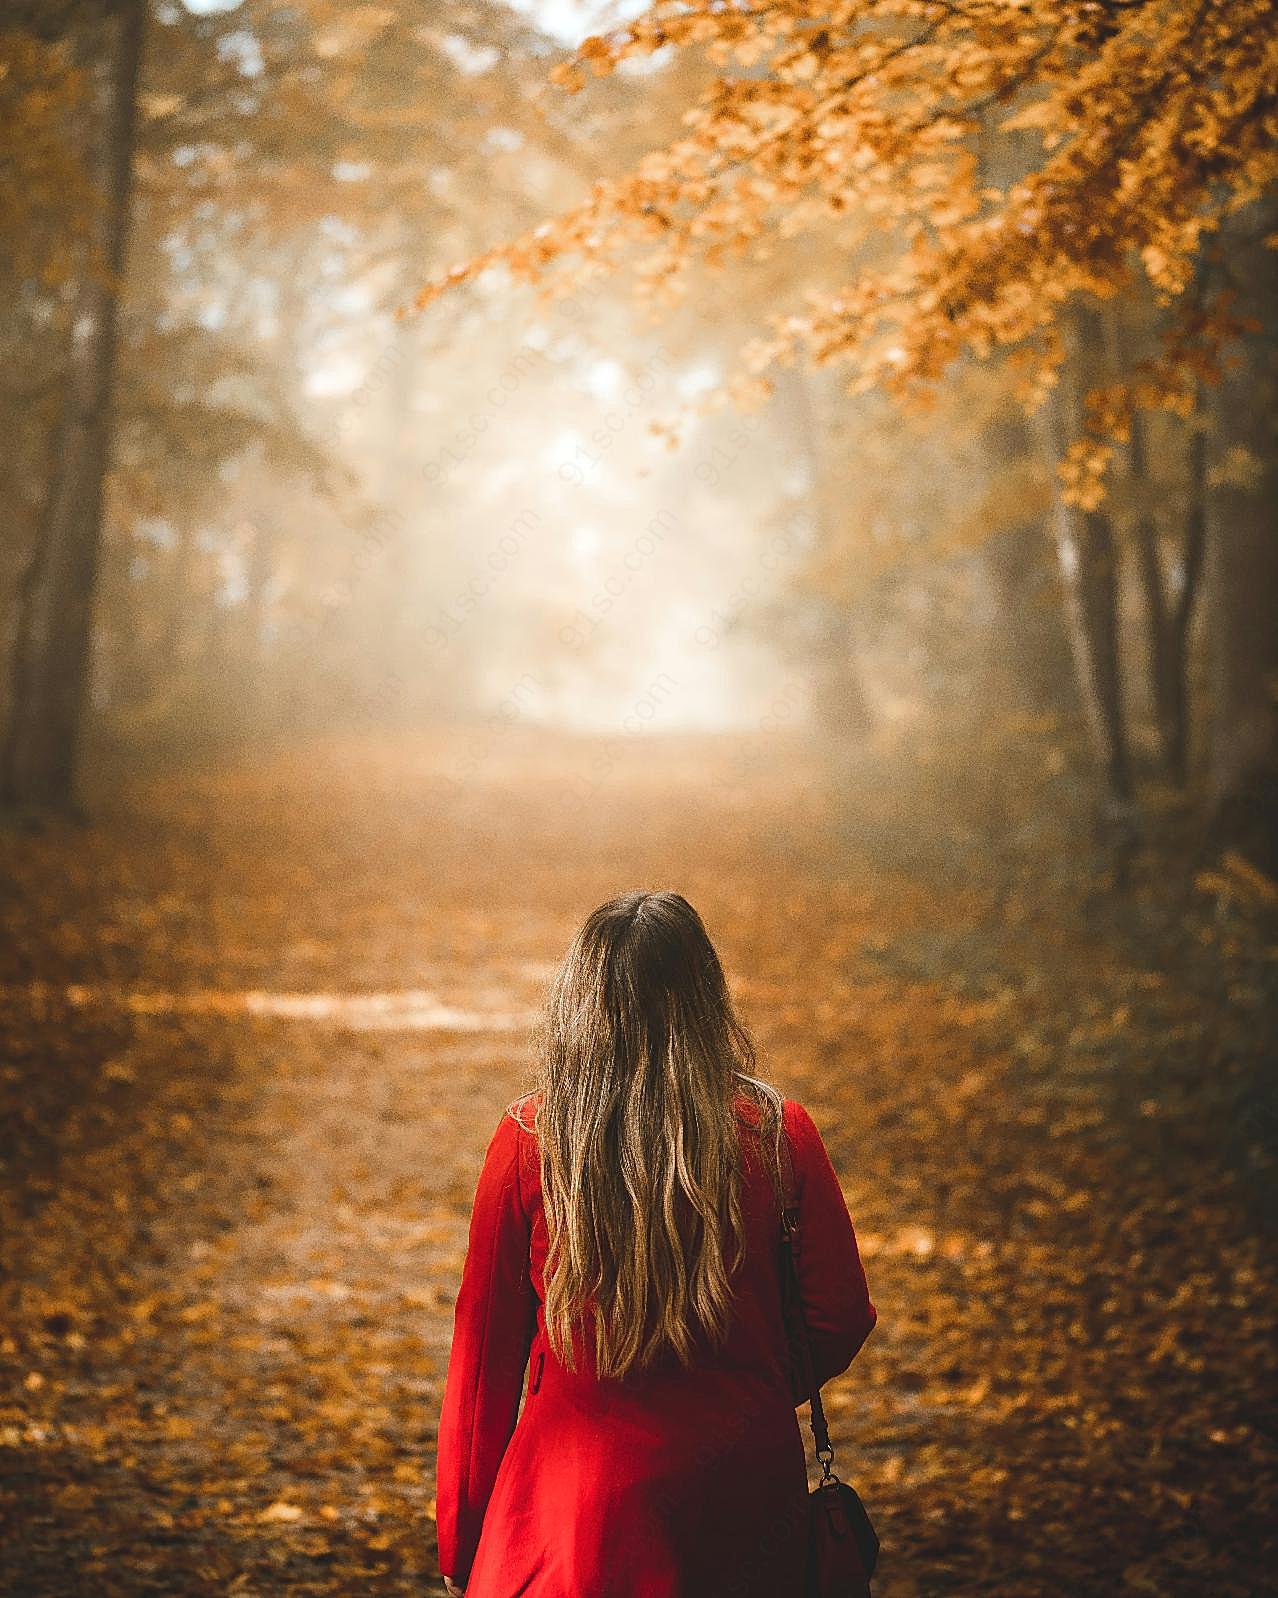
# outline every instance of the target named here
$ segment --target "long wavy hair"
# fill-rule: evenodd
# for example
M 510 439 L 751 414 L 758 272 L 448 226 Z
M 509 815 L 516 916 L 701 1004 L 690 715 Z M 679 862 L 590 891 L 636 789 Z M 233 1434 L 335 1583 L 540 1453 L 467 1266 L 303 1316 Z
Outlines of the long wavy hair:
M 545 1321 L 548 1340 L 560 1362 L 575 1369 L 574 1331 L 592 1311 L 596 1375 L 615 1378 L 650 1365 L 667 1350 L 685 1367 L 695 1362 L 699 1336 L 720 1348 L 727 1335 L 731 1301 L 730 1277 L 744 1250 L 740 1199 L 741 1149 L 733 1095 L 741 1090 L 761 1107 L 760 1127 L 780 1136 L 781 1095 L 755 1075 L 755 1048 L 732 1003 L 720 962 L 697 911 L 677 892 L 632 892 L 599 906 L 582 926 L 550 991 L 534 1094 L 549 1248 L 545 1271 Z

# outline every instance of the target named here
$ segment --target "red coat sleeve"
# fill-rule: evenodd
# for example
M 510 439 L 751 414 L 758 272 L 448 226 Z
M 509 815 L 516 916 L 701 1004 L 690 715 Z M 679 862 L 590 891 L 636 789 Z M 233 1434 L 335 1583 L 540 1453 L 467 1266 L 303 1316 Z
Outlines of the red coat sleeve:
M 798 1276 L 816 1383 L 820 1386 L 847 1369 L 877 1321 L 877 1313 L 870 1296 L 852 1222 L 838 1178 L 817 1127 L 803 1105 L 788 1099 L 785 1104 L 785 1126 L 791 1140 L 799 1211 Z
M 536 1299 L 529 1272 L 530 1221 L 519 1183 L 519 1139 L 525 1135 L 510 1116 L 504 1113 L 487 1149 L 472 1210 L 467 1251 L 455 1307 L 454 1329 L 439 1425 L 436 1512 L 440 1571 L 459 1585 L 466 1585 L 478 1543 L 482 1523 L 500 1463 L 516 1422 L 524 1375 L 535 1327 Z

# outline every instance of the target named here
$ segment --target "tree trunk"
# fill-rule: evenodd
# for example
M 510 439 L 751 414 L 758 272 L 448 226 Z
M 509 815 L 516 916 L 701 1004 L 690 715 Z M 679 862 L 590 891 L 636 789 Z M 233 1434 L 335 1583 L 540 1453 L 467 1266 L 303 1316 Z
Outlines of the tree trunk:
M 1111 520 L 1104 511 L 1082 511 L 1059 504 L 1057 508 L 1057 545 L 1070 596 L 1071 631 L 1080 686 L 1105 775 L 1110 798 L 1126 804 L 1133 793 L 1121 684 L 1118 611 L 1118 553 Z
M 1058 583 L 1044 548 L 1042 521 L 1036 516 L 1009 527 L 982 542 L 980 556 L 998 599 L 1000 615 L 996 647 L 1007 685 L 1023 707 L 1038 712 L 1059 712 L 1067 708 L 1070 700 L 1070 647 L 1058 600 Z M 982 434 L 982 453 L 989 462 L 993 479 L 1019 469 L 1034 449 L 1034 441 L 1022 414 L 1009 408 L 996 416 Z
M 812 699 L 815 712 L 825 730 L 846 745 L 861 742 L 873 729 L 873 718 L 865 691 L 857 646 L 857 624 L 847 605 L 835 605 L 822 621 L 812 680 Z M 817 546 L 827 548 L 832 531 L 819 431 L 810 388 L 811 374 L 797 363 L 790 374 L 793 408 L 800 448 L 811 476 L 810 494 Z
M 1259 320 L 1262 330 L 1241 342 L 1238 363 L 1227 370 L 1214 395 L 1215 455 L 1207 491 L 1207 582 L 1212 629 L 1213 720 L 1210 753 L 1209 796 L 1214 815 L 1213 834 L 1218 843 L 1246 850 L 1266 871 L 1278 873 L 1278 512 L 1278 341 L 1274 307 L 1278 306 L 1278 253 L 1255 240 L 1250 249 L 1240 248 L 1236 237 L 1227 259 L 1239 292 L 1236 309 Z M 1278 198 L 1239 217 L 1235 231 L 1273 231 Z
M 196 539 L 189 529 L 179 528 L 176 555 L 164 589 L 153 602 L 163 613 L 152 635 L 134 634 L 121 668 L 120 679 L 124 686 L 122 696 L 127 714 L 142 719 L 151 718 L 162 693 L 166 704 L 171 697 L 178 664 L 180 645 L 190 614 L 191 580 L 196 564 Z
M 92 611 L 101 537 L 103 486 L 108 459 L 117 316 L 128 231 L 137 83 L 145 27 L 146 0 L 117 0 L 105 8 L 89 48 L 96 59 L 98 117 L 88 143 L 102 206 L 94 230 L 93 258 L 85 263 L 74 308 L 62 409 L 55 436 L 51 475 L 31 562 L 23 580 L 13 651 L 10 723 L 0 761 L 0 797 L 11 806 L 74 809 L 77 752 L 91 655 Z
M 1173 666 L 1170 658 L 1167 607 L 1157 524 L 1152 515 L 1142 509 L 1136 523 L 1136 541 L 1142 592 L 1146 613 L 1149 679 L 1164 765 L 1170 767 L 1169 748 Z
M 1083 510 L 1064 501 L 1056 465 L 1081 426 L 1086 367 L 1103 346 L 1098 313 L 1088 310 L 1077 313 L 1071 325 L 1073 347 L 1070 366 L 1049 402 L 1039 412 L 1040 437 L 1053 477 L 1053 531 L 1066 593 L 1067 620 L 1078 688 L 1110 800 L 1124 810 L 1132 799 L 1133 787 L 1123 702 L 1119 651 L 1118 550 L 1111 519 L 1104 510 Z
M 1187 780 L 1189 747 L 1188 656 L 1189 628 L 1197 593 L 1205 545 L 1205 446 L 1201 427 L 1195 424 L 1190 436 L 1190 472 L 1189 497 L 1179 564 L 1171 586 L 1166 579 L 1157 525 L 1152 513 L 1143 508 L 1137 523 L 1136 538 L 1148 627 L 1150 677 L 1164 769 L 1172 780 L 1182 787 Z M 1138 494 L 1147 480 L 1147 456 L 1144 421 L 1139 412 L 1133 417 L 1130 454 L 1131 472 Z
M 1043 525 L 1037 518 L 986 541 L 981 553 L 999 596 L 1002 620 L 999 643 L 1013 665 L 1017 688 L 1030 707 L 1051 712 L 1065 710 L 1071 702 L 1070 656 L 1074 664 L 1073 674 L 1093 725 L 1092 696 L 1084 680 L 1091 675 L 1079 668 L 1080 646 L 1086 656 L 1070 599 L 1074 586 L 1066 579 L 1066 604 L 1063 616 L 1049 560 L 1042 553 Z M 1036 136 L 1027 130 L 1005 131 L 997 108 L 990 109 L 982 119 L 974 144 L 981 184 L 1006 189 L 1020 180 L 1038 159 Z M 982 452 L 996 474 L 1014 471 L 1035 450 L 1034 430 L 1020 410 L 1008 404 L 984 431 Z M 1066 416 L 1040 411 L 1037 426 L 1055 496 L 1060 487 L 1056 469 L 1064 445 Z M 1056 522 L 1056 556 L 1062 558 L 1061 528 Z M 1039 602 L 1050 595 L 1051 604 Z

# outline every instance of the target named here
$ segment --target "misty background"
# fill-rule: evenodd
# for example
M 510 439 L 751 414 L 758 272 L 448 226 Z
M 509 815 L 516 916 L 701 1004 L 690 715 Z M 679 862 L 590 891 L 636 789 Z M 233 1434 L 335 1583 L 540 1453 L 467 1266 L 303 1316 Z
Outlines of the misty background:
M 91 770 L 343 727 L 408 729 L 466 722 L 480 734 L 440 759 L 446 776 L 471 775 L 485 730 L 516 727 L 632 741 L 665 735 L 768 734 L 814 739 L 840 785 L 905 756 L 910 793 L 886 819 L 894 828 L 972 805 L 974 777 L 999 832 L 1007 810 L 989 783 L 992 740 L 1007 783 L 1023 767 L 1058 814 L 1102 800 L 1070 649 L 1070 609 L 1051 532 L 1053 464 L 998 371 L 957 368 L 923 414 L 847 392 L 836 368 L 779 368 L 774 399 L 752 412 L 725 405 L 720 391 L 764 314 L 836 271 L 838 259 L 782 239 L 770 257 L 709 277 L 659 317 L 637 306 L 624 277 L 555 300 L 489 272 L 476 287 L 406 315 L 422 283 L 491 243 L 528 228 L 669 135 L 705 70 L 682 58 L 630 63 L 605 85 L 571 99 L 545 81 L 552 62 L 612 12 L 581 5 L 310 6 L 177 0 L 155 8 L 140 72 L 131 237 L 119 314 L 112 442 L 81 731 Z M 76 189 L 50 170 L 48 195 L 32 194 L 4 338 L 10 445 L 3 464 L 10 527 L 4 571 L 11 663 L 41 526 L 77 285 L 64 257 L 77 238 Z M 1136 526 L 1149 509 L 1171 573 L 1194 505 L 1187 431 L 1155 417 L 1144 502 L 1115 501 L 1123 544 L 1121 653 L 1133 759 L 1161 767 Z M 1202 698 L 1204 661 L 1191 625 L 1185 651 L 1192 692 Z M 21 274 L 44 250 L 43 276 Z

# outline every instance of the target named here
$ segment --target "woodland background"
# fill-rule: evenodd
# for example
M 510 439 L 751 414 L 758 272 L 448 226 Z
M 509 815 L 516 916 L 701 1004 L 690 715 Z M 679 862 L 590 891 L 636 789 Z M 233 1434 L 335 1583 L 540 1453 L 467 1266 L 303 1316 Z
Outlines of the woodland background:
M 881 1321 L 863 1355 L 828 1391 L 836 1443 L 885 1540 L 879 1594 L 1261 1594 L 1274 1560 L 1274 928 L 1278 919 L 1277 28 L 1264 0 L 741 0 L 740 5 L 198 0 L 11 0 L 0 15 L 0 502 L 4 503 L 0 887 L 0 1591 L 24 1594 L 435 1592 L 433 1435 L 474 1181 L 496 1116 L 524 1082 L 544 984 L 585 912 L 625 887 L 677 886 L 704 912 L 772 1079 L 812 1108 L 844 1180 Z

